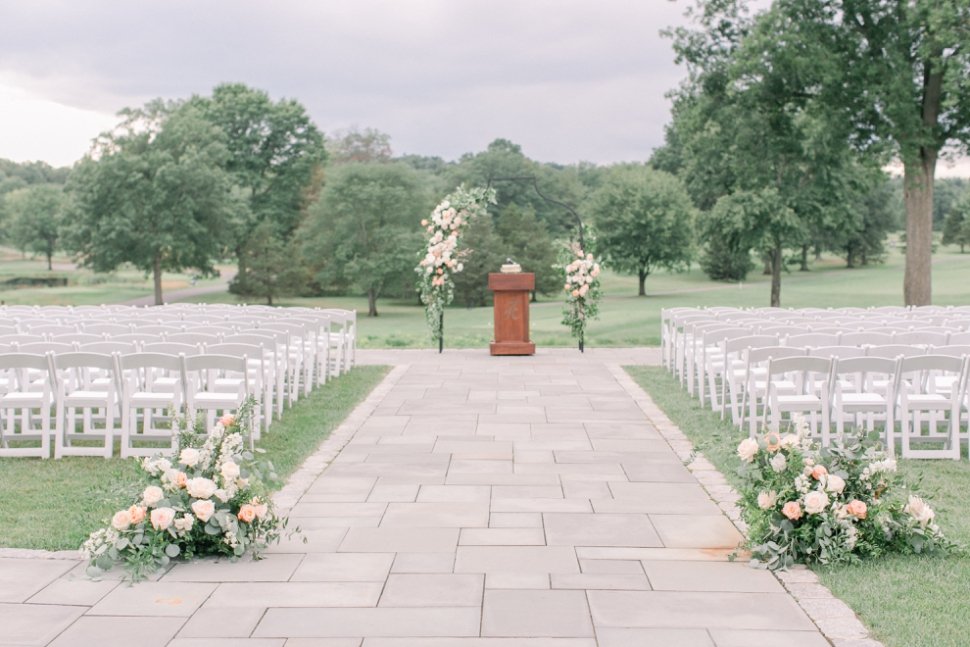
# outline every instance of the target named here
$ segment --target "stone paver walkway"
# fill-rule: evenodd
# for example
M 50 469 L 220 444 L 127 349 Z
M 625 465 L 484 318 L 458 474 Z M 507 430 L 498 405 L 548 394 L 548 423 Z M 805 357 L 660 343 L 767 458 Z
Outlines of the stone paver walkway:
M 655 351 L 589 352 L 544 351 L 532 358 L 492 358 L 478 351 L 361 353 L 361 361 L 401 363 L 350 440 L 325 471 L 292 499 L 291 521 L 304 529 L 308 542 L 286 542 L 261 562 L 179 564 L 155 580 L 130 587 L 113 580 L 88 582 L 76 561 L 0 558 L 0 645 L 106 646 L 393 647 L 769 647 L 823 647 L 829 643 L 773 575 L 726 559 L 742 537 L 651 423 L 615 370 L 619 364 L 655 361 Z

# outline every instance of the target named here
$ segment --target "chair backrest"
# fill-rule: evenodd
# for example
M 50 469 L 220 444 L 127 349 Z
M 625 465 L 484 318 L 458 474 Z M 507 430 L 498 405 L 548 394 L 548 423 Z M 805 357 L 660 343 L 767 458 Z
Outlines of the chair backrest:
M 916 356 L 925 354 L 925 349 L 916 346 L 895 344 L 883 345 L 865 346 L 866 356 L 890 358 L 894 359 L 901 356 L 906 357 Z
M 87 352 L 104 354 L 121 353 L 132 353 L 137 351 L 137 344 L 133 342 L 119 341 L 99 341 L 94 343 L 79 344 L 77 350 L 81 352 Z
M 147 368 L 159 368 L 164 370 L 181 372 L 183 365 L 181 356 L 163 353 L 149 352 L 136 352 L 138 353 L 123 354 L 119 356 L 119 365 L 122 370 L 129 370 Z
M 101 341 L 105 341 L 105 336 L 103 335 L 88 333 L 80 333 L 76 332 L 74 333 L 55 335 L 51 335 L 49 341 L 61 343 L 74 344 L 81 344 Z
M 950 334 L 948 341 L 948 345 L 970 345 L 970 332 L 954 332 Z
M 115 367 L 114 361 L 111 355 L 98 353 L 82 352 L 64 352 L 66 353 L 51 354 L 53 365 L 56 369 L 60 370 L 76 368 L 95 368 L 110 371 L 114 371 Z
M 141 352 L 148 353 L 162 353 L 177 356 L 181 354 L 188 355 L 186 356 L 200 354 L 201 350 L 200 345 L 175 342 L 157 341 L 158 342 L 144 343 L 141 347 Z
M 29 327 L 29 332 L 33 335 L 44 336 L 77 333 L 78 331 L 76 327 L 77 326 L 67 325 L 47 324 L 49 325 L 33 325 Z
M 189 344 L 211 344 L 221 342 L 221 337 L 217 335 L 198 332 L 181 332 L 183 333 L 165 334 L 164 341 L 169 342 L 173 342 Z
M 0 343 L 7 344 L 14 344 L 33 343 L 41 341 L 44 341 L 44 337 L 30 334 L 10 334 L 6 335 L 0 335 Z
M 786 346 L 801 347 L 810 347 L 835 346 L 839 345 L 839 334 L 808 333 L 804 334 L 789 335 L 784 341 Z
M 927 349 L 927 354 L 934 355 L 949 355 L 959 357 L 970 356 L 970 344 L 949 344 L 951 345 L 939 346 L 934 346 Z
M 193 376 L 205 386 L 212 387 L 211 379 L 221 375 L 235 374 L 242 378 L 246 394 L 250 393 L 250 387 L 248 375 L 248 358 L 227 355 L 205 354 L 182 357 L 183 372 L 188 380 L 192 380 Z
M 815 357 L 804 355 L 801 356 L 781 357 L 774 357 L 769 360 L 768 371 L 769 378 L 773 375 L 789 373 L 823 373 L 827 376 L 831 369 L 833 360 L 827 357 Z
M 732 354 L 740 353 L 748 349 L 768 347 L 778 347 L 779 343 L 779 337 L 774 335 L 749 335 L 725 340 L 725 353 Z
M 27 353 L 43 354 L 50 353 L 70 353 L 76 351 L 76 346 L 70 343 L 66 343 L 46 341 L 42 342 L 36 341 L 32 343 L 20 344 L 16 345 L 18 352 Z
M 5 373 L 15 382 L 8 386 L 6 391 L 37 391 L 36 386 L 33 382 L 37 372 L 43 373 L 47 378 L 43 383 L 45 393 L 49 393 L 53 386 L 53 381 L 50 371 L 50 365 L 48 357 L 43 354 L 9 352 L 0 354 L 0 373 Z
M 858 373 L 866 374 L 873 373 L 877 373 L 887 375 L 895 375 L 898 360 L 882 357 L 864 357 L 839 358 L 835 359 L 833 365 L 833 375 L 843 374 Z
M 113 323 L 101 321 L 89 321 L 78 324 L 80 331 L 84 333 L 102 335 L 107 334 L 112 335 L 129 333 L 134 331 L 131 326 L 118 323 Z
M 746 359 L 749 365 L 761 364 L 769 361 L 775 358 L 782 358 L 806 356 L 806 350 L 802 348 L 798 348 L 782 346 L 751 348 L 746 353 Z
M 893 335 L 885 333 L 872 332 L 866 331 L 843 333 L 840 339 L 840 345 L 853 345 L 857 346 L 872 345 L 886 345 L 893 344 Z
M 948 344 L 949 333 L 919 330 L 910 332 L 898 333 L 894 336 L 894 343 L 899 344 L 903 344 L 927 346 L 940 346 Z
M 783 337 L 787 336 L 812 333 L 812 331 L 808 328 L 790 325 L 779 325 L 776 323 L 769 323 L 769 324 L 762 326 L 757 330 L 757 334 L 768 335 L 778 335 Z
M 206 354 L 226 355 L 236 357 L 245 357 L 251 360 L 261 360 L 266 350 L 264 346 L 251 344 L 237 343 L 219 343 L 217 344 L 206 345 L 205 350 Z
M 864 348 L 856 346 L 821 346 L 809 348 L 809 355 L 819 357 L 840 358 L 847 358 L 864 357 L 866 353 Z

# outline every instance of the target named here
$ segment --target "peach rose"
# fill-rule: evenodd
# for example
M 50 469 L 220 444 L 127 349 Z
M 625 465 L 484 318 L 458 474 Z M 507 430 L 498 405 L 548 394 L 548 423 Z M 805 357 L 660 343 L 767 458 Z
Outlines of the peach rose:
M 176 476 L 175 483 L 179 488 L 186 488 L 187 484 L 187 475 L 183 472 L 178 472 Z
M 254 506 L 250 504 L 243 504 L 240 508 L 238 515 L 237 515 L 240 520 L 247 523 L 251 523 L 256 517 L 256 510 Z
M 219 423 L 225 428 L 232 426 L 235 422 L 235 416 L 232 414 L 225 414 L 219 419 Z
M 828 475 L 827 469 L 822 465 L 815 465 L 810 474 L 814 479 L 819 480 Z
M 790 520 L 795 521 L 801 518 L 803 515 L 801 507 L 796 501 L 789 501 L 782 507 L 782 514 Z
M 215 511 L 215 504 L 210 500 L 200 500 L 192 503 L 191 508 L 196 517 L 202 522 L 206 522 L 211 518 Z
M 175 518 L 175 510 L 167 507 L 153 509 L 150 516 L 151 526 L 157 530 L 165 530 L 171 526 Z
M 426 227 L 429 225 L 429 221 L 426 219 L 422 219 L 420 223 L 422 225 L 420 226 Z
M 128 513 L 130 517 L 130 522 L 133 526 L 143 522 L 146 516 L 146 510 L 144 507 L 133 505 L 128 509 Z
M 111 526 L 116 530 L 123 531 L 130 527 L 131 523 L 131 513 L 127 510 L 123 510 L 115 513 L 111 521 Z
M 580 292 L 578 289 L 574 289 L 573 291 L 572 289 L 571 295 L 572 297 L 577 298 L 580 296 Z
M 849 514 L 861 520 L 865 519 L 867 515 L 867 507 L 866 503 L 858 499 L 854 499 L 845 506 L 845 511 Z

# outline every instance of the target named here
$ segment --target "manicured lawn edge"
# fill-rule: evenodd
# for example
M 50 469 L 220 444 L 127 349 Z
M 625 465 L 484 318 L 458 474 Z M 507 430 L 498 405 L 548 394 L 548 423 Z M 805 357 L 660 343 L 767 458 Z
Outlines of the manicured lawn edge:
M 803 595 L 799 602 L 825 633 L 839 645 L 876 645 L 857 634 L 838 617 L 838 601 L 815 600 L 812 581 L 817 573 L 818 580 L 857 614 L 876 638 L 889 647 L 962 647 L 967 644 L 964 618 L 968 607 L 966 587 L 970 577 L 970 557 L 963 552 L 949 557 L 889 556 L 852 566 L 826 567 L 778 574 L 786 587 L 796 596 Z M 631 377 L 707 459 L 720 471 L 732 486 L 738 485 L 736 446 L 746 435 L 687 395 L 676 380 L 660 367 L 623 367 Z M 970 488 L 970 466 L 965 457 L 960 461 L 900 461 L 900 472 L 910 480 L 923 480 L 922 490 L 933 504 L 939 522 L 950 538 L 964 545 L 970 540 L 970 524 L 965 513 L 964 493 Z
M 117 509 L 128 506 L 145 484 L 135 460 L 114 459 L 107 460 L 90 457 L 69 457 L 62 459 L 2 458 L 0 464 L 0 547 L 57 551 L 77 549 L 91 531 L 103 524 Z M 266 450 L 265 458 L 273 462 L 281 479 L 288 479 L 388 374 L 389 366 L 359 366 L 301 399 L 262 437 L 258 446 Z

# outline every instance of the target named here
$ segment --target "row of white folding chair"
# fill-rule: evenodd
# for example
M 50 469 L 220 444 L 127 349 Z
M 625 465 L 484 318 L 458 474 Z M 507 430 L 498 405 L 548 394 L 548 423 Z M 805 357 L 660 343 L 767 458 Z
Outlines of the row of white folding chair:
M 237 411 L 250 392 L 246 358 L 217 355 L 174 356 L 154 353 L 118 354 L 69 353 L 40 355 L 16 353 L 0 355 L 0 371 L 15 383 L 0 398 L 0 455 L 50 457 L 50 435 L 54 437 L 55 458 L 71 455 L 112 456 L 116 428 L 115 422 L 120 413 L 121 456 L 148 455 L 158 452 L 160 440 L 171 449 L 176 448 L 177 414 L 183 407 L 189 418 L 204 412 L 210 425 L 218 412 Z M 137 428 L 137 410 L 144 411 L 141 433 Z M 161 429 L 156 425 L 160 418 L 168 425 Z M 138 445 L 143 440 L 151 441 L 150 446 Z M 258 427 L 253 428 L 250 438 L 258 433 Z M 228 389 L 226 380 L 235 380 Z M 100 445 L 91 445 L 89 441 L 100 441 Z M 55 422 L 51 430 L 52 409 Z
M 783 414 L 809 414 L 813 430 L 821 426 L 821 443 L 828 446 L 830 440 L 830 419 L 835 419 L 839 436 L 843 434 L 846 420 L 851 417 L 858 425 L 861 414 L 867 414 L 869 431 L 877 414 L 884 425 L 884 440 L 889 453 L 894 454 L 896 439 L 895 420 L 899 420 L 902 457 L 960 459 L 961 416 L 969 407 L 967 385 L 970 363 L 968 356 L 938 355 L 918 355 L 895 358 L 866 357 L 835 359 L 806 356 L 777 357 L 770 360 L 766 377 L 766 403 L 762 420 L 767 428 L 778 432 Z M 914 444 L 927 442 L 942 444 L 941 448 L 915 448 Z M 929 416 L 927 434 L 922 433 L 923 415 Z M 941 433 L 936 430 L 941 419 L 945 430 Z

